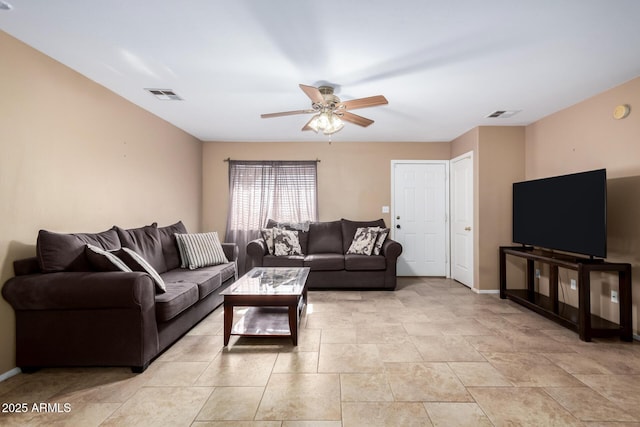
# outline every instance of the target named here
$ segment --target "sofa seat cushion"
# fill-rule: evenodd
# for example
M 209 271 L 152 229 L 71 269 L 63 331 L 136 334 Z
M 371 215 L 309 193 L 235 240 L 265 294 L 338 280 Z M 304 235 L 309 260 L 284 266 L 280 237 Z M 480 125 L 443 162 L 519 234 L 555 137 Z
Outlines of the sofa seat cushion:
M 368 255 L 347 254 L 344 258 L 345 258 L 345 269 L 349 271 L 357 271 L 380 270 L 386 270 L 386 260 L 384 256 Z
M 263 259 L 263 267 L 304 267 L 304 256 L 294 255 L 285 256 L 265 255 Z
M 344 270 L 345 266 L 344 255 L 340 254 L 330 254 L 315 254 L 306 256 L 304 260 L 304 266 L 309 268 L 313 271 L 331 271 Z
M 234 263 L 227 263 L 214 266 L 201 268 L 194 270 L 184 269 L 178 268 L 162 274 L 163 280 L 167 283 L 195 283 L 198 287 L 199 299 L 201 300 L 219 288 L 224 281 L 235 277 L 235 267 Z
M 165 322 L 175 317 L 193 305 L 198 301 L 199 295 L 198 287 L 195 283 L 181 282 L 166 283 L 167 289 L 165 293 L 157 294 L 155 298 L 156 310 L 156 318 L 158 322 Z
M 221 264 L 214 266 L 203 267 L 197 270 L 199 271 L 206 272 L 210 274 L 219 274 L 221 277 L 221 283 L 227 281 L 228 279 L 235 278 L 236 273 L 236 269 L 235 262 L 230 262 L 228 263 Z

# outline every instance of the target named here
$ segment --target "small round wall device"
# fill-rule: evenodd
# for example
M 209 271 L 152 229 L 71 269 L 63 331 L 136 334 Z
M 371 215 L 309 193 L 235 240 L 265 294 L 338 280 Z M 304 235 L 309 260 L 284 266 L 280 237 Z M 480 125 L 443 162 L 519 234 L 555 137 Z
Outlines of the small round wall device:
M 629 105 L 625 104 L 623 105 L 618 105 L 614 110 L 613 115 L 614 119 L 618 119 L 617 120 L 626 118 L 629 114 L 630 113 L 630 109 Z

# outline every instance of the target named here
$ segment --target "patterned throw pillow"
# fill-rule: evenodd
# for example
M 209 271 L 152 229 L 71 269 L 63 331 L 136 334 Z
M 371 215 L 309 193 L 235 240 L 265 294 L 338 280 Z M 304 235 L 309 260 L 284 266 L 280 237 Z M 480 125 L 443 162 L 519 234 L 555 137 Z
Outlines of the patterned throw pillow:
M 216 265 L 229 262 L 225 255 L 218 237 L 217 231 L 207 233 L 181 234 L 175 233 L 182 262 L 181 267 L 190 269 L 191 270 L 202 267 Z
M 380 255 L 381 253 L 382 247 L 391 229 L 387 228 L 379 228 L 378 226 L 379 231 L 373 251 L 374 256 L 375 255 Z
M 278 256 L 299 255 L 303 255 L 298 237 L 298 232 L 293 230 L 287 230 L 278 228 L 274 228 L 273 231 L 274 251 L 274 255 Z
M 379 227 L 359 227 L 357 229 L 352 242 L 347 252 L 349 254 L 371 255 L 373 251 L 379 231 Z
M 266 244 L 269 256 L 270 255 L 274 255 L 274 249 L 273 228 L 265 228 L 261 230 L 261 234 Z

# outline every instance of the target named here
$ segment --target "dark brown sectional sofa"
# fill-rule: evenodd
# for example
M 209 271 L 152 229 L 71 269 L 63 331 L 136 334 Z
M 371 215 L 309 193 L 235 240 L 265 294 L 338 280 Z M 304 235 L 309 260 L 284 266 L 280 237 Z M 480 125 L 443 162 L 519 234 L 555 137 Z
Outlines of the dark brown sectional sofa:
M 191 270 L 183 268 L 174 233 L 187 233 L 184 225 L 180 222 L 166 227 L 159 227 L 155 224 L 135 229 L 112 228 L 101 233 L 61 234 L 41 230 L 38 237 L 36 257 L 14 261 L 15 276 L 5 283 L 1 293 L 16 311 L 16 365 L 25 371 L 54 366 L 130 366 L 136 372 L 144 371 L 151 361 L 223 302 L 219 292 L 234 282 L 237 277 L 236 262 L 239 248 L 233 244 L 222 244 L 228 263 Z M 144 272 L 98 271 L 90 262 L 86 253 L 87 243 L 105 250 L 116 250 L 121 247 L 130 248 L 140 254 L 161 275 L 167 290 L 160 293 L 150 275 Z
M 397 258 L 402 254 L 402 246 L 397 242 L 389 238 L 384 241 L 380 255 L 359 255 L 347 253 L 358 227 L 376 227 L 385 228 L 384 220 L 368 221 L 354 221 L 342 219 L 337 221 L 321 222 L 311 222 L 308 226 L 308 231 L 297 230 L 303 255 L 278 256 L 269 254 L 265 240 L 261 238 L 251 241 L 247 246 L 247 272 L 250 268 L 262 266 L 268 267 L 287 266 L 310 267 L 310 273 L 307 282 L 310 289 L 357 289 L 392 290 L 396 289 L 396 268 Z M 277 226 L 275 221 L 269 220 L 266 228 Z

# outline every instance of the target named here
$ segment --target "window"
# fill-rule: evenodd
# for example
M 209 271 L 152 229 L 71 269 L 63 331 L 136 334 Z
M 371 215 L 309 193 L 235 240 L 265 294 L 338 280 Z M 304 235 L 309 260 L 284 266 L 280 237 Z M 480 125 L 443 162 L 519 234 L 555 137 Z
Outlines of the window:
M 240 249 L 239 264 L 240 270 L 244 272 L 244 263 L 247 242 L 260 237 L 260 230 L 269 218 L 281 222 L 301 222 L 318 220 L 317 201 L 317 161 L 229 161 L 229 206 L 225 241 L 236 243 Z

